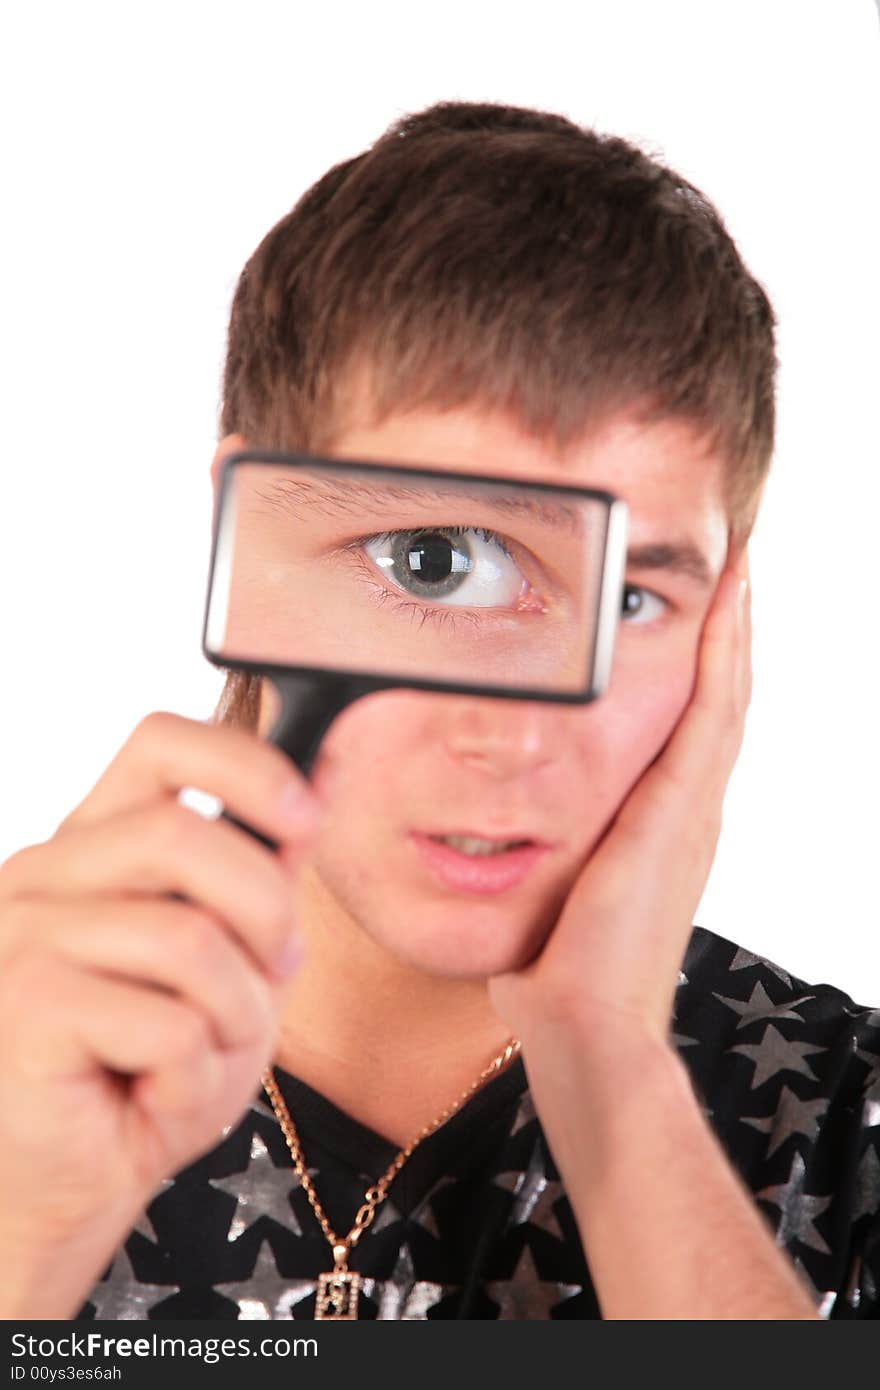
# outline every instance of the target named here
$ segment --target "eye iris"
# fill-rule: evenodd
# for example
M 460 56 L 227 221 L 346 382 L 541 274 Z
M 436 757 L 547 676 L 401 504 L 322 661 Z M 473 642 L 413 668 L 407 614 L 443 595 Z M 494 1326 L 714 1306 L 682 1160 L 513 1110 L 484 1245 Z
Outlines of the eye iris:
M 414 533 L 400 533 L 393 542 L 393 572 L 399 584 L 415 596 L 435 600 L 449 596 L 458 590 L 472 569 L 471 547 L 462 538 L 446 536 L 437 531 L 425 531 Z
M 642 607 L 643 601 L 643 596 L 640 590 L 631 586 L 627 586 L 624 590 L 623 599 L 623 611 L 627 614 L 638 613 Z

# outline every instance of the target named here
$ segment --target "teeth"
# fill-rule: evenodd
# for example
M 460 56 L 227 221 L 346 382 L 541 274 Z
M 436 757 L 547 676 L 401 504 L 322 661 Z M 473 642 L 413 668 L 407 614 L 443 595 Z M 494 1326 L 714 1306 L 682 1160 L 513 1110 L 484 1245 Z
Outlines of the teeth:
M 436 838 L 456 850 L 473 856 L 485 856 L 504 851 L 525 842 L 513 840 L 504 842 L 494 842 L 474 837 L 469 837 L 450 835 Z

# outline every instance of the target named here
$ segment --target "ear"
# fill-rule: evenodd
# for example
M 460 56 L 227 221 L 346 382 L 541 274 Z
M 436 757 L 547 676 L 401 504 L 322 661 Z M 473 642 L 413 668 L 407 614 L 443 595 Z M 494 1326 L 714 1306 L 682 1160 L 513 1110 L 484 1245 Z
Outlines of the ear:
M 228 434 L 218 444 L 210 468 L 211 477 L 215 496 L 216 498 L 219 482 L 219 472 L 225 458 L 230 454 L 250 448 L 249 441 L 239 434 Z

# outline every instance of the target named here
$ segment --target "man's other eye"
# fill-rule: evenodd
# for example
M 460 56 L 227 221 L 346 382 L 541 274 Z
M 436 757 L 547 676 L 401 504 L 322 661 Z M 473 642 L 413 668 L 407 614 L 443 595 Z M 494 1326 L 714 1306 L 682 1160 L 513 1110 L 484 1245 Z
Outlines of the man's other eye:
M 636 585 L 625 584 L 623 594 L 621 616 L 621 621 L 628 624 L 645 625 L 660 617 L 670 606 L 666 600 L 652 591 Z

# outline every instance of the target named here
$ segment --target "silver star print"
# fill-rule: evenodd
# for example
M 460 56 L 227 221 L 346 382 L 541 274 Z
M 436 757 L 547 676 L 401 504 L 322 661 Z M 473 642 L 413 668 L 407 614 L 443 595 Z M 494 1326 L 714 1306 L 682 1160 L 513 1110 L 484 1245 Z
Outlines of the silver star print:
M 529 1245 L 525 1244 L 513 1273 L 510 1279 L 487 1282 L 485 1288 L 488 1295 L 499 1307 L 499 1319 L 533 1320 L 548 1319 L 553 1308 L 563 1301 L 581 1292 L 583 1286 L 552 1281 L 544 1281 L 539 1277 Z
M 419 1280 L 415 1279 L 413 1260 L 408 1244 L 403 1242 L 390 1279 L 381 1282 L 381 1293 L 379 1289 L 380 1281 L 372 1280 L 370 1291 L 365 1286 L 364 1293 L 376 1299 L 378 1305 L 377 1320 L 425 1320 L 429 1309 L 458 1286 Z
M 436 1238 L 441 1239 L 432 1205 L 434 1199 L 441 1190 L 448 1186 L 455 1186 L 457 1180 L 445 1174 L 436 1182 L 411 1213 L 410 1220 Z
M 259 1217 L 266 1215 L 297 1235 L 303 1234 L 300 1223 L 289 1201 L 290 1193 L 302 1184 L 294 1169 L 279 1169 L 274 1163 L 261 1136 L 256 1133 L 252 1136 L 248 1168 L 243 1172 L 235 1173 L 225 1178 L 209 1180 L 211 1186 L 236 1198 L 238 1203 L 227 1236 L 228 1241 L 237 1240 Z M 320 1170 L 307 1167 L 308 1176 L 313 1176 Z
M 824 1254 L 831 1254 L 830 1248 L 815 1228 L 814 1220 L 830 1206 L 833 1194 L 822 1196 L 804 1194 L 805 1166 L 801 1153 L 794 1153 L 788 1182 L 767 1187 L 755 1193 L 755 1197 L 771 1203 L 780 1209 L 781 1217 L 775 1236 L 778 1245 L 787 1245 L 796 1240 Z
M 556 1239 L 564 1240 L 564 1234 L 553 1211 L 553 1204 L 565 1195 L 562 1182 L 548 1180 L 542 1158 L 540 1143 L 536 1143 L 526 1170 L 510 1170 L 497 1174 L 493 1180 L 493 1184 L 513 1193 L 515 1197 L 507 1222 L 508 1227 L 528 1221 L 544 1230 Z
M 276 1262 L 268 1241 L 264 1238 L 261 1242 L 252 1275 L 241 1281 L 216 1284 L 216 1289 L 227 1298 L 239 1305 L 241 1320 L 293 1319 L 292 1308 L 316 1292 L 318 1280 L 283 1277 L 279 1275 Z M 328 1247 L 328 1269 L 332 1267 L 332 1254 Z
M 852 1211 L 852 1220 L 855 1221 L 865 1214 L 877 1214 L 880 1210 L 880 1160 L 873 1145 L 869 1145 L 860 1162 L 857 1173 L 855 1200 Z
M 174 1178 L 169 1178 L 162 1181 L 161 1185 L 149 1200 L 140 1215 L 135 1225 L 132 1229 L 141 1234 L 153 1244 L 157 1243 L 157 1233 L 148 1214 L 148 1209 L 167 1188 L 173 1186 Z
M 766 1155 L 768 1159 L 792 1134 L 801 1134 L 811 1141 L 818 1135 L 819 1117 L 825 1114 L 829 1103 L 826 1096 L 811 1100 L 803 1100 L 783 1082 L 780 1092 L 777 1109 L 773 1115 L 760 1117 L 739 1117 L 740 1121 L 763 1133 L 773 1135 Z
M 700 1040 L 686 1035 L 670 1032 L 668 1035 L 668 1039 L 675 1047 L 680 1048 L 688 1046 L 699 1045 Z
M 789 987 L 791 987 L 791 976 L 777 965 L 765 957 L 754 954 L 740 947 L 737 951 L 729 967 L 730 971 L 746 968 L 756 965 L 762 965 L 771 971 Z
M 514 1121 L 510 1131 L 511 1138 L 524 1126 L 537 1118 L 536 1112 L 530 1090 L 526 1090 L 520 1097 Z
M 761 981 L 756 981 L 749 1000 L 745 1001 L 727 997 L 713 991 L 713 995 L 733 1011 L 741 1015 L 737 1030 L 760 1018 L 767 1017 L 776 1017 L 782 1019 L 790 1019 L 800 1022 L 804 1021 L 802 1015 L 795 1011 L 795 1006 L 814 998 L 814 995 L 805 995 L 778 1005 L 774 1004 L 766 992 Z
M 755 1071 L 749 1089 L 756 1089 L 772 1076 L 783 1070 L 793 1071 L 814 1081 L 819 1080 L 811 1067 L 804 1059 L 807 1055 L 828 1051 L 826 1047 L 817 1047 L 785 1038 L 783 1034 L 771 1024 L 767 1024 L 760 1042 L 753 1044 L 738 1044 L 727 1051 L 743 1054 L 755 1063 Z
M 154 1285 L 140 1281 L 135 1274 L 127 1249 L 123 1246 L 116 1255 L 107 1279 L 98 1283 L 89 1294 L 89 1302 L 95 1306 L 95 1320 L 129 1320 L 146 1319 L 154 1304 L 167 1298 L 180 1291 L 178 1285 Z
M 403 1219 L 401 1210 L 395 1204 L 390 1194 L 381 1203 L 368 1229 L 375 1233 L 399 1222 Z M 368 1174 L 362 1173 L 358 1176 L 362 1179 L 364 1192 L 374 1184 L 374 1179 Z

